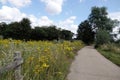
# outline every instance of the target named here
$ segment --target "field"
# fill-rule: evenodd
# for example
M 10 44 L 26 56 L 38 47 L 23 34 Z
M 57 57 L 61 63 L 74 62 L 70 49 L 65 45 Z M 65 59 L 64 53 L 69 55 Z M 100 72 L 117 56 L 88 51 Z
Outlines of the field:
M 77 50 L 81 49 L 84 45 L 81 41 L 75 41 L 71 42 L 67 41 L 60 42 L 52 41 L 54 42 L 46 41 L 26 41 L 28 42 L 17 40 L 0 40 L 0 66 L 3 66 L 13 61 L 13 53 L 16 51 L 20 51 L 22 54 L 23 60 L 24 58 L 24 63 L 22 65 L 22 74 L 24 78 L 24 80 L 65 80 L 66 78 L 67 72 L 68 74 L 70 64 L 76 54 Z M 14 75 L 12 70 L 8 72 L 4 72 L 1 77 L 0 75 L 0 80 L 14 80 Z
M 101 45 L 99 49 L 98 47 L 98 50 L 101 54 L 114 63 L 119 66 L 120 66 L 120 44 L 110 43 L 102 45 Z

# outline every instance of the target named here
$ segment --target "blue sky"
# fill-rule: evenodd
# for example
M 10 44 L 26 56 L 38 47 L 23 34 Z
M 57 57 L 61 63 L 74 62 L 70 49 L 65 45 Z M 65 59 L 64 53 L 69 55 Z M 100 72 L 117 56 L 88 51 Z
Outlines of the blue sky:
M 99 6 L 99 7 L 103 6 L 107 7 L 107 10 L 109 14 L 108 17 L 113 18 L 111 19 L 116 19 L 120 20 L 120 0 L 0 0 L 0 22 L 5 22 L 7 23 L 15 21 L 19 21 L 24 17 L 26 17 L 30 19 L 32 24 L 31 23 L 32 27 L 37 26 L 49 25 L 53 25 L 53 24 L 61 28 L 70 30 L 75 33 L 76 33 L 77 28 L 80 23 L 86 19 L 87 19 L 90 13 L 91 9 L 91 7 L 95 6 Z

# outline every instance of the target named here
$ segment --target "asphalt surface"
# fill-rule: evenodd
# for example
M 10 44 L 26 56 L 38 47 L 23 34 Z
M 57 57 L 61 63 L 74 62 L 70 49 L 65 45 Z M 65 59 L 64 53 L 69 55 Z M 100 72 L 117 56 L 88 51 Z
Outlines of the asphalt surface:
M 79 51 L 77 57 L 76 55 L 75 59 L 71 65 L 70 70 L 70 72 L 67 77 L 67 80 L 120 80 L 120 67 L 117 66 L 105 58 L 91 46 L 87 46 L 85 47 Z

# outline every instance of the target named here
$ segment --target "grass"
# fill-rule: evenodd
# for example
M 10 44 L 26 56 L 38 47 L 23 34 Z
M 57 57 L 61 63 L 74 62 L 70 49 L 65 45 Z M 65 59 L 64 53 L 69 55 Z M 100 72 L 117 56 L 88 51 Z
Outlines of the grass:
M 77 41 L 71 42 L 67 41 L 61 42 L 57 42 L 41 41 L 30 41 L 26 42 L 18 40 L 0 40 L 0 66 L 3 66 L 13 61 L 13 53 L 16 51 L 21 51 L 23 59 L 24 59 L 24 63 L 22 65 L 22 74 L 24 78 L 24 80 L 65 80 L 71 63 L 71 60 L 74 59 L 75 54 L 77 50 L 81 49 L 84 45 L 81 41 Z M 10 71 L 2 74 L 2 76 L 0 76 L 0 80 L 14 80 L 14 71 Z
M 120 48 L 118 44 L 110 43 L 109 44 L 105 44 L 100 46 L 98 49 L 99 52 L 108 59 L 117 65 L 120 66 Z

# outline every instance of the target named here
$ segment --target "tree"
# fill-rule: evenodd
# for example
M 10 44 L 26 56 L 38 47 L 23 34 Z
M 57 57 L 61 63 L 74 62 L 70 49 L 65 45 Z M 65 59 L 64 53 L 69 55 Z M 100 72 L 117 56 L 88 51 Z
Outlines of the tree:
M 50 40 L 58 39 L 59 35 L 59 32 L 57 28 L 55 27 L 57 26 L 52 25 L 48 27 L 47 27 L 45 31 L 46 31 L 47 35 L 48 33 L 47 39 Z
M 93 29 L 98 29 L 96 30 L 102 29 L 107 30 L 105 31 L 111 32 L 113 28 L 114 27 L 115 27 L 117 22 L 115 21 L 117 20 L 112 20 L 106 16 L 108 15 L 106 7 L 98 7 L 94 6 L 96 7 L 92 7 L 92 9 L 88 19 L 90 23 L 91 24 Z
M 72 40 L 73 34 L 71 31 L 67 30 L 65 30 L 63 29 L 60 33 L 60 38 L 66 40 Z
M 85 20 L 85 21 L 80 24 L 79 24 L 77 32 L 78 34 L 77 39 L 82 40 L 84 43 L 89 44 L 93 42 L 94 40 L 94 31 L 93 31 L 91 26 L 89 22 L 90 21 Z
M 48 35 L 45 31 L 45 27 L 34 27 L 36 28 L 31 30 L 31 35 L 30 39 L 35 40 L 47 40 L 47 35 Z
M 73 34 L 72 32 L 67 30 L 63 30 L 59 28 L 57 28 L 57 27 L 53 25 L 49 26 L 45 26 L 39 27 L 40 26 L 33 28 L 35 29 L 32 29 L 30 24 L 31 24 L 30 20 L 26 18 L 24 18 L 19 22 L 12 22 L 8 24 L 4 23 L 0 23 L 0 36 L 2 39 L 1 35 L 5 37 L 3 38 L 7 38 L 5 39 L 10 38 L 24 40 L 57 40 L 61 38 L 63 39 L 70 40 L 72 39 Z
M 59 33 L 60 33 L 59 29 L 55 28 L 57 27 L 53 25 L 51 26 L 45 26 L 39 27 L 35 27 L 35 29 L 32 29 L 31 34 L 31 39 L 36 40 L 57 40 L 59 37 Z
M 118 25 L 118 21 L 114 20 L 112 20 L 106 16 L 108 15 L 106 7 L 92 7 L 92 9 L 88 19 L 90 24 L 91 24 L 92 29 L 96 31 L 96 36 L 100 36 L 103 37 L 101 36 L 105 37 L 105 35 L 102 35 L 103 31 L 102 33 L 102 29 L 105 33 L 107 37 L 111 37 L 107 35 L 109 34 L 113 31 L 111 30 Z M 96 43 L 98 43 L 98 41 L 97 40 L 102 41 L 100 43 L 105 43 L 106 42 L 108 38 L 106 38 L 99 40 L 98 38 L 100 37 L 96 37 L 96 40 L 94 41 L 97 41 Z
M 102 29 L 98 31 L 96 35 L 96 47 L 103 44 L 110 42 L 111 38 L 110 34 L 108 34 L 110 33 L 105 30 L 102 30 Z
M 20 24 L 20 26 L 19 26 L 22 39 L 24 39 L 28 40 L 30 36 L 29 37 L 31 29 L 31 24 L 30 26 L 31 23 L 29 19 L 28 18 L 24 18 L 19 22 Z
M 4 38 L 4 34 L 6 30 L 6 29 L 8 26 L 5 22 L 1 22 L 0 25 L 0 37 L 3 38 Z
M 10 38 L 23 40 L 24 39 L 28 40 L 30 35 L 31 28 L 30 24 L 30 20 L 26 18 L 24 18 L 19 22 L 12 22 L 6 26 L 5 25 L 7 24 L 2 25 L 2 28 L 0 25 L 0 29 L 3 30 L 2 33 L 0 33 L 1 34 L 5 37 L 3 38 Z M 4 26 L 5 26 L 5 27 L 4 28 Z
M 13 22 L 9 24 L 8 25 L 8 26 L 4 32 L 3 36 L 6 38 L 21 39 L 20 38 L 21 36 L 20 35 L 19 26 L 18 28 L 19 24 L 18 22 Z

